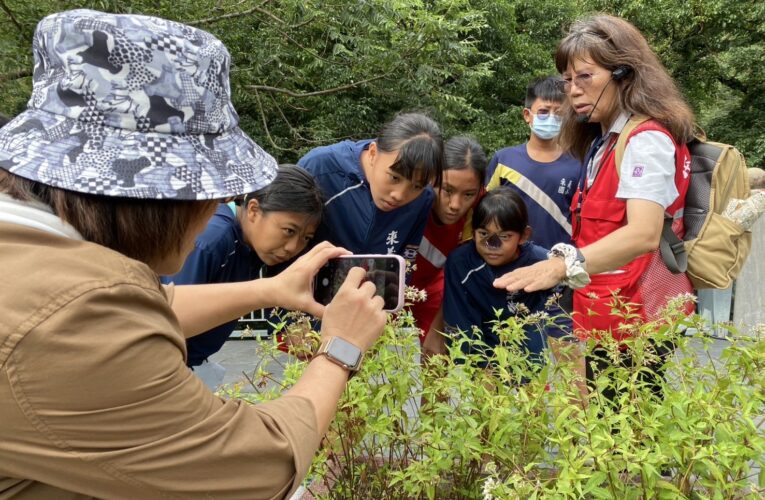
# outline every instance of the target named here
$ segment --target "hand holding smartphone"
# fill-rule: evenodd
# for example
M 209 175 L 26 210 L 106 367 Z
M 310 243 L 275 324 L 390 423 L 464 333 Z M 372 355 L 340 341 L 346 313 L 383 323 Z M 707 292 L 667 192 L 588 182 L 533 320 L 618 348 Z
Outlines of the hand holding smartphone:
M 401 309 L 404 305 L 405 273 L 406 264 L 403 258 L 397 255 L 348 255 L 331 259 L 317 273 L 314 283 L 314 299 L 321 304 L 328 305 L 345 280 L 349 270 L 354 267 L 360 267 L 367 272 L 367 280 L 373 282 L 376 287 L 376 294 L 384 298 L 384 311 L 393 312 Z

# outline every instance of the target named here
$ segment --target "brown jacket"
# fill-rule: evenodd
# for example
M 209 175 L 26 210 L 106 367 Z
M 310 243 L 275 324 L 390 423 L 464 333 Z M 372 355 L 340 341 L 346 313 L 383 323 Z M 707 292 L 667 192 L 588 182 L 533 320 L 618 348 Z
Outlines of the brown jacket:
M 282 498 L 296 488 L 306 472 L 319 442 L 313 407 L 307 399 L 289 396 L 256 406 L 215 397 L 185 365 L 185 341 L 158 278 L 146 265 L 103 247 L 12 224 L 0 223 L 0 498 L 64 499 L 73 498 Z

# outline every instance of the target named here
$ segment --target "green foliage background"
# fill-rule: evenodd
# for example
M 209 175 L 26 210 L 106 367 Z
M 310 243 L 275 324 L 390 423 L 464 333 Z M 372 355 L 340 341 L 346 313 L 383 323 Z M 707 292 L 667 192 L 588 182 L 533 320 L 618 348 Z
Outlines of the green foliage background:
M 31 87 L 31 38 L 37 21 L 51 12 L 81 7 L 110 11 L 144 13 L 190 23 L 214 33 L 225 42 L 233 57 L 232 87 L 243 128 L 281 161 L 294 161 L 312 147 L 341 139 L 371 137 L 383 122 L 400 109 L 426 109 L 442 123 L 447 134 L 466 133 L 477 137 L 489 152 L 525 140 L 528 131 L 520 117 L 525 86 L 532 78 L 554 73 L 552 53 L 570 21 L 587 12 L 602 11 L 623 16 L 641 28 L 681 86 L 698 115 L 698 121 L 712 139 L 737 145 L 752 166 L 765 167 L 765 3 L 758 0 L 578 0 L 182 0 L 0 0 L 0 113 L 15 115 L 24 109 Z

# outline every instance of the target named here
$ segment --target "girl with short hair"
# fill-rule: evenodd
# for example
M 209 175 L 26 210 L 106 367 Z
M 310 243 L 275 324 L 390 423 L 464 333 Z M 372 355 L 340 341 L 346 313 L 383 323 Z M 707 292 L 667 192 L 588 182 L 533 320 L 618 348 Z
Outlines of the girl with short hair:
M 528 241 L 532 231 L 528 224 L 528 214 L 523 199 L 511 188 L 502 186 L 486 193 L 473 212 L 472 221 L 474 239 L 461 245 L 450 254 L 446 262 L 443 310 L 444 323 L 449 331 L 459 330 L 469 337 L 481 342 L 462 344 L 465 354 L 478 353 L 488 357 L 500 340 L 493 328 L 494 323 L 511 317 L 543 312 L 556 319 L 555 323 L 545 321 L 524 325 L 526 336 L 523 345 L 532 361 L 542 362 L 547 337 L 565 338 L 569 329 L 560 309 L 551 297 L 555 291 L 543 290 L 531 292 L 519 291 L 509 292 L 493 287 L 493 281 L 509 272 L 547 259 L 547 250 Z

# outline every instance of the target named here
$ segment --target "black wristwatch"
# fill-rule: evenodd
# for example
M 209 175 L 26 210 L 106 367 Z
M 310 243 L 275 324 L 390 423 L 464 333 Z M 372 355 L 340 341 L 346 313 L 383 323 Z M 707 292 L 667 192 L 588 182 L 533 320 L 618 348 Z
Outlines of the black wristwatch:
M 315 355 L 316 356 L 324 355 L 332 362 L 352 372 L 357 372 L 360 368 L 364 353 L 356 346 L 340 337 L 331 337 L 322 341 Z

